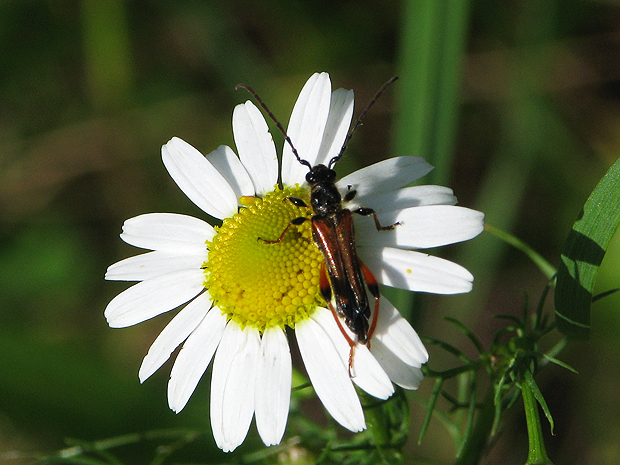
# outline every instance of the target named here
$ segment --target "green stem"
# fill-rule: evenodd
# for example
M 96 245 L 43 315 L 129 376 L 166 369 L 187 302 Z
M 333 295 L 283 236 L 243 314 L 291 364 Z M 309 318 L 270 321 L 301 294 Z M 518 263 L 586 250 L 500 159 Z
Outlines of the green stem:
M 505 231 L 494 226 L 488 223 L 485 223 L 485 231 L 490 233 L 506 243 L 512 246 L 526 254 L 548 279 L 550 279 L 556 274 L 557 270 L 537 252 L 518 238 Z
M 460 455 L 457 459 L 454 465 L 475 465 L 479 463 L 486 448 L 493 426 L 495 412 L 494 397 L 493 390 L 490 390 L 486 397 L 477 417 L 473 431 L 464 444 Z
M 64 459 L 74 458 L 91 451 L 101 452 L 128 445 L 135 444 L 145 441 L 162 439 L 167 440 L 173 439 L 182 440 L 186 442 L 191 442 L 204 433 L 200 431 L 189 429 L 173 429 L 155 430 L 139 433 L 133 433 L 100 440 L 90 443 L 84 442 L 58 451 L 54 456 Z
M 521 389 L 523 398 L 529 441 L 529 449 L 527 461 L 525 465 L 554 465 L 547 456 L 544 444 L 537 401 L 531 388 L 527 381 L 521 382 Z

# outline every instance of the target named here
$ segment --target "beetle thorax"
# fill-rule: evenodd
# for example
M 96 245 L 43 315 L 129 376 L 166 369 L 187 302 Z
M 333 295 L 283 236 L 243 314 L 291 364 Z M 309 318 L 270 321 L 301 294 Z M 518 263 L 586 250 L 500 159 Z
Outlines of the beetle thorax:
M 336 172 L 332 169 L 320 164 L 313 167 L 306 177 L 306 179 L 311 187 L 311 205 L 315 214 L 319 216 L 328 216 L 335 213 L 341 209 L 341 196 L 334 182 L 336 177 Z

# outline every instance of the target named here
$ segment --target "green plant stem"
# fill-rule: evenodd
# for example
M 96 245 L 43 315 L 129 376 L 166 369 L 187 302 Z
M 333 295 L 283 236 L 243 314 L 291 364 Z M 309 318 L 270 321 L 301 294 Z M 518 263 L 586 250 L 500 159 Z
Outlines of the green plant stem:
M 557 271 L 554 267 L 537 252 L 529 246 L 516 237 L 507 232 L 495 227 L 489 223 L 485 223 L 485 230 L 506 243 L 525 253 L 548 279 L 551 279 Z
M 66 459 L 77 457 L 89 451 L 107 451 L 116 448 L 145 441 L 162 439 L 166 440 L 175 439 L 190 442 L 194 440 L 199 436 L 204 433 L 196 430 L 179 428 L 179 429 L 172 428 L 163 430 L 154 430 L 141 433 L 133 433 L 95 441 L 91 443 L 84 442 L 61 450 L 56 453 L 54 457 Z
M 533 392 L 529 384 L 525 380 L 521 384 L 521 388 L 523 399 L 527 426 L 529 442 L 529 448 L 528 457 L 525 465 L 553 465 L 546 453 L 538 409 L 538 405 Z
M 480 410 L 477 416 L 475 425 L 473 431 L 464 444 L 460 455 L 456 460 L 455 465 L 474 465 L 478 464 L 486 448 L 493 426 L 495 412 L 494 397 L 493 391 L 491 389 L 486 397 Z

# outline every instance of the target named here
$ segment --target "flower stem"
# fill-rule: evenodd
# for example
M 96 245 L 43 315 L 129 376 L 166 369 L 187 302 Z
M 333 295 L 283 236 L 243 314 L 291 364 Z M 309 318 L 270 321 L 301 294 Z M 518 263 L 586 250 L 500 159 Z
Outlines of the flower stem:
M 525 465 L 553 465 L 546 453 L 543 439 L 537 402 L 531 387 L 527 381 L 521 382 L 521 389 L 523 398 L 529 441 L 529 448 L 528 457 Z
M 490 390 L 486 397 L 480 410 L 477 416 L 476 422 L 472 432 L 463 446 L 460 456 L 456 460 L 455 465 L 475 465 L 479 463 L 482 456 L 485 451 L 488 440 L 492 430 L 495 412 L 494 397 L 493 390 Z

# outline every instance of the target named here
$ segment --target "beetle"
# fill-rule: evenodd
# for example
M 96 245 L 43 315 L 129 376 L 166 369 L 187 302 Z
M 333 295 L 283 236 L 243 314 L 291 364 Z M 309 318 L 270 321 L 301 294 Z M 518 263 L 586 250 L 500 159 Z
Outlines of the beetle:
M 350 348 L 349 359 L 349 375 L 354 376 L 353 366 L 356 343 L 366 344 L 370 348 L 370 342 L 376 327 L 379 309 L 380 297 L 379 287 L 376 278 L 357 256 L 353 218 L 353 214 L 373 217 L 376 229 L 381 231 L 394 229 L 399 223 L 386 226 L 382 226 L 375 211 L 371 208 L 361 207 L 354 210 L 347 209 L 343 205 L 354 199 L 356 191 L 349 186 L 343 198 L 336 185 L 336 172 L 333 167 L 341 158 L 353 134 L 370 108 L 387 87 L 398 78 L 394 77 L 385 83 L 366 106 L 347 135 L 339 153 L 329 161 L 327 165 L 319 164 L 312 166 L 308 161 L 301 158 L 283 127 L 256 93 L 251 87 L 241 84 L 236 88 L 244 88 L 250 92 L 283 134 L 298 162 L 310 169 L 305 178 L 310 186 L 310 204 L 313 214 L 310 218 L 304 216 L 292 219 L 276 240 L 258 239 L 267 244 L 276 244 L 282 241 L 289 228 L 311 221 L 313 239 L 324 258 L 320 274 L 320 290 Z M 305 201 L 296 197 L 287 197 L 295 206 L 309 208 Z M 355 336 L 356 341 L 349 335 L 342 325 L 341 318 Z M 375 311 L 371 311 L 368 293 L 373 297 Z

